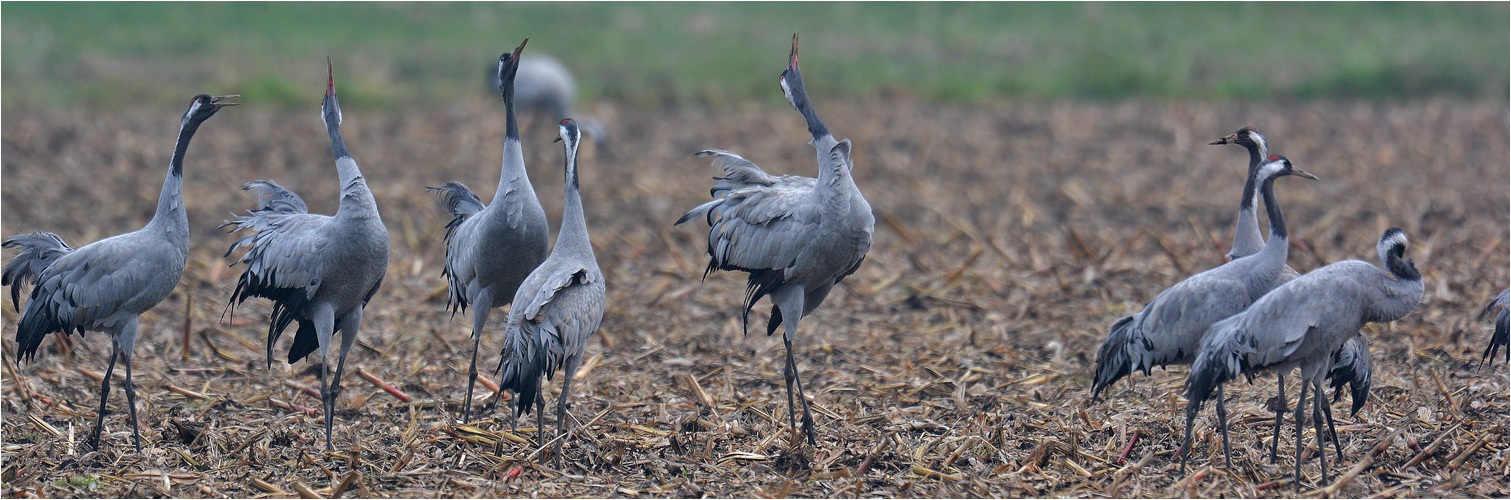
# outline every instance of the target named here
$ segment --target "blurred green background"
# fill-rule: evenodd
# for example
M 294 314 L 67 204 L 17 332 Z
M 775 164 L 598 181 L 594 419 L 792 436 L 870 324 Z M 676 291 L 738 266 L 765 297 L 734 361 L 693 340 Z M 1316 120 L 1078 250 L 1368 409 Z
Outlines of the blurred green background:
M 335 60 L 343 101 L 373 107 L 425 107 L 488 98 L 488 77 L 498 55 L 531 36 L 528 52 L 554 54 L 574 70 L 584 101 L 608 100 L 635 108 L 679 104 L 722 106 L 752 99 L 781 100 L 776 83 L 793 31 L 802 33 L 802 59 L 812 95 L 825 98 L 886 99 L 901 97 L 960 103 L 1010 99 L 1153 99 L 1192 100 L 1335 99 L 1406 100 L 1445 98 L 1506 103 L 1508 91 L 1508 3 L 1387 3 L 467 3 L 3 3 L 0 103 L 8 109 L 178 104 L 191 93 L 241 93 L 249 105 L 304 106 L 319 102 L 327 54 Z

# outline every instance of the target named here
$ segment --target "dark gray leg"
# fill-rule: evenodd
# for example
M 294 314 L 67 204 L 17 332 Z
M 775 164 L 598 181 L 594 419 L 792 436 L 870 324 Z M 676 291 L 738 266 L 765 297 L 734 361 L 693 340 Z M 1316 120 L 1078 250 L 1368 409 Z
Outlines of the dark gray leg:
M 1334 444 L 1339 463 L 1341 464 L 1343 460 L 1343 456 L 1341 450 L 1341 443 L 1338 438 L 1336 431 L 1330 403 L 1324 402 L 1322 407 L 1327 423 L 1330 438 Z
M 806 436 L 810 446 L 816 446 L 816 441 L 814 425 L 814 421 L 807 401 L 802 386 L 800 378 L 796 372 L 797 370 L 794 357 L 793 357 L 790 337 L 784 337 L 786 347 L 790 376 L 795 385 L 798 400 L 802 403 L 802 427 L 803 431 Z M 793 411 L 789 406 L 789 414 Z M 791 397 L 791 393 L 789 389 L 789 398 Z
M 1186 422 L 1184 440 L 1182 447 L 1177 452 L 1181 457 L 1180 476 L 1185 475 L 1187 461 L 1191 453 L 1192 441 L 1192 429 L 1195 418 L 1199 412 L 1199 405 L 1194 401 L 1190 401 L 1186 408 Z
M 563 386 L 563 391 L 557 401 L 558 437 L 554 450 L 555 460 L 555 466 L 559 471 L 561 468 L 561 458 L 563 446 L 567 435 L 571 430 L 571 424 L 567 415 L 571 386 L 577 367 L 578 362 L 575 357 L 569 356 L 565 363 Z
M 332 415 L 341 390 L 341 379 L 344 372 L 344 364 L 348 354 L 354 344 L 359 331 L 363 315 L 363 309 L 359 306 L 343 318 L 341 331 L 342 340 L 337 367 L 331 384 L 332 388 L 331 405 Z M 329 422 L 327 426 L 329 436 L 330 426 Z M 332 417 L 328 422 L 334 421 Z
M 321 384 L 321 395 L 326 435 L 326 447 L 328 452 L 333 451 L 331 439 L 335 398 L 328 383 L 329 377 L 329 356 L 330 344 L 334 331 L 334 313 L 328 305 L 317 306 L 313 317 L 322 364 L 320 380 Z
M 544 438 L 544 427 L 543 418 L 545 403 L 543 391 L 537 390 L 537 397 L 534 403 L 535 405 L 537 421 L 537 445 L 544 446 L 546 442 Z M 541 384 L 539 380 L 536 381 L 537 387 Z
M 128 407 L 128 412 L 130 419 L 133 432 L 133 439 L 137 453 L 141 453 L 141 441 L 138 427 L 136 407 L 136 398 L 132 376 L 132 357 L 130 352 L 123 352 L 122 355 L 125 366 L 125 373 L 126 375 L 124 388 L 126 392 Z
M 1304 381 L 1300 386 L 1300 393 L 1298 399 L 1298 404 L 1295 409 L 1296 433 L 1295 439 L 1296 443 L 1296 455 L 1294 475 L 1294 479 L 1297 491 L 1301 492 L 1301 482 L 1302 478 L 1301 473 L 1302 432 L 1304 415 L 1303 409 L 1305 406 L 1308 384 Z
M 1219 421 L 1219 426 L 1222 438 L 1227 469 L 1231 471 L 1235 470 L 1232 465 L 1231 458 L 1232 453 L 1229 441 L 1228 426 L 1228 419 L 1225 407 L 1225 398 L 1223 388 L 1220 384 L 1217 390 L 1218 399 L 1216 409 Z
M 1276 398 L 1274 402 L 1278 403 L 1271 406 L 1275 413 L 1275 423 L 1271 449 L 1269 457 L 1269 463 L 1274 464 L 1277 456 L 1279 435 L 1280 435 L 1283 414 L 1286 410 L 1285 405 L 1286 401 L 1284 393 L 1284 374 L 1277 374 L 1278 389 Z
M 89 439 L 90 446 L 97 451 L 99 450 L 100 436 L 103 425 L 103 420 L 106 410 L 106 405 L 110 388 L 110 382 L 117 359 L 120 353 L 119 345 L 113 343 L 112 353 L 107 370 L 103 378 L 100 396 L 100 406 L 97 416 L 96 425 Z
M 462 406 L 462 423 L 470 422 L 470 417 L 472 406 L 472 397 L 476 380 L 479 374 L 476 367 L 478 350 L 482 333 L 490 315 L 491 303 L 491 295 L 484 290 L 473 302 L 473 318 L 474 322 L 472 336 L 474 340 L 468 374 L 468 384 Z
M 1318 449 L 1318 457 L 1321 468 L 1321 484 L 1326 484 L 1328 476 L 1328 469 L 1326 461 L 1325 444 L 1322 440 L 1326 434 L 1324 427 L 1324 417 L 1322 409 L 1326 398 L 1322 384 L 1319 379 L 1314 385 L 1313 416 L 1312 414 L 1315 442 Z

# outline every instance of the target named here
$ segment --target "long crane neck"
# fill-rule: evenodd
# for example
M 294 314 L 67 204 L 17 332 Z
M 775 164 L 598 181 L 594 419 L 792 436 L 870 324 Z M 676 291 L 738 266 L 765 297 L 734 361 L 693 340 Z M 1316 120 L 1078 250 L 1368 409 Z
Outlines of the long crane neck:
M 574 143 L 567 148 L 565 164 L 565 191 L 562 222 L 556 245 L 558 249 L 569 249 L 577 251 L 585 250 L 589 256 L 592 252 L 580 192 L 574 138 Z
M 503 202 L 507 194 L 512 193 L 515 183 L 522 183 L 523 191 L 529 191 L 529 197 L 534 195 L 533 189 L 530 185 L 524 159 L 518 123 L 515 99 L 514 78 L 510 76 L 501 80 L 501 93 L 505 104 L 506 118 L 506 130 L 499 182 L 491 204 Z
M 1259 227 L 1257 213 L 1258 197 L 1258 167 L 1267 153 L 1263 144 L 1246 145 L 1249 155 L 1248 172 L 1242 194 L 1232 246 L 1228 258 L 1236 258 L 1252 254 L 1261 250 L 1265 243 Z
M 202 121 L 188 119 L 183 122 L 170 161 L 170 168 L 162 188 L 154 216 L 149 225 L 157 225 L 172 229 L 177 228 L 186 234 L 188 224 L 182 189 L 183 177 L 183 160 L 190 142 Z
M 332 150 L 341 187 L 341 197 L 339 201 L 337 216 L 359 216 L 376 213 L 376 204 L 356 161 L 352 157 L 344 142 L 340 128 L 340 111 L 337 107 L 334 112 L 325 113 L 324 118 L 330 138 Z
M 1284 252 L 1288 244 L 1288 235 L 1284 217 L 1278 202 L 1275 198 L 1273 188 L 1276 176 L 1269 176 L 1264 179 L 1261 185 L 1260 193 L 1263 198 L 1270 224 L 1270 238 L 1265 246 L 1265 250 L 1274 251 L 1270 248 L 1278 248 L 1278 252 Z

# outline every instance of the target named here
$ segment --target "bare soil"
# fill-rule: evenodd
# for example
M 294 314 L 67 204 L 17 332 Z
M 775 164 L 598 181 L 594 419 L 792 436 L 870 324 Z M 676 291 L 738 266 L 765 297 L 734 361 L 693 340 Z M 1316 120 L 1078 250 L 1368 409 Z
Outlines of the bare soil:
M 1490 326 L 1476 315 L 1508 281 L 1508 113 L 1503 104 L 1033 104 L 941 108 L 903 100 L 820 105 L 832 130 L 855 141 L 855 175 L 878 216 L 875 244 L 864 266 L 803 323 L 796 354 L 814 409 L 820 444 L 810 449 L 787 427 L 781 339 L 739 331 L 743 276 L 721 272 L 702 281 L 706 227 L 670 224 L 706 197 L 713 169 L 690 153 L 712 146 L 740 152 L 772 172 L 812 175 L 815 169 L 800 118 L 788 109 L 764 105 L 635 113 L 610 109 L 618 156 L 611 158 L 587 144 L 581 179 L 595 248 L 609 281 L 609 309 L 570 399 L 578 431 L 567 441 L 560 468 L 538 449 L 533 417 L 511 434 L 507 411 L 497 411 L 467 427 L 454 423 L 465 386 L 470 320 L 444 311 L 443 215 L 424 187 L 459 179 L 488 199 L 497 180 L 503 121 L 496 102 L 418 114 L 346 110 L 346 139 L 374 190 L 393 238 L 392 262 L 349 362 L 411 397 L 404 403 L 349 370 L 337 413 L 334 454 L 324 454 L 316 363 L 264 363 L 267 303 L 257 301 L 223 314 L 238 271 L 222 255 L 233 239 L 215 226 L 251 203 L 237 188 L 246 179 L 273 179 L 303 194 L 314 212 L 332 213 L 338 188 L 327 140 L 315 111 L 273 115 L 248 106 L 224 111 L 202 126 L 185 163 L 193 242 L 189 266 L 175 294 L 143 317 L 135 368 L 144 450 L 134 452 L 119 383 L 110 399 L 103 451 L 87 449 L 110 343 L 103 335 L 47 341 L 35 362 L 17 364 L 13 336 L 17 314 L 4 303 L 3 494 L 8 497 L 289 497 L 305 494 L 375 497 L 662 497 L 1293 496 L 1293 423 L 1287 420 L 1278 462 L 1267 464 L 1273 376 L 1228 388 L 1236 469 L 1225 471 L 1211 409 L 1197 420 L 1194 468 L 1181 477 L 1173 460 L 1182 427 L 1184 368 L 1128 377 L 1099 405 L 1087 401 L 1095 354 L 1109 325 L 1189 274 L 1220 264 L 1229 242 L 1247 158 L 1241 147 L 1205 144 L 1246 124 L 1260 127 L 1275 149 L 1322 180 L 1284 179 L 1277 188 L 1295 240 L 1289 264 L 1303 272 L 1346 258 L 1373 260 L 1373 244 L 1386 227 L 1403 227 L 1428 287 L 1420 309 L 1398 322 L 1370 327 L 1375 363 L 1373 399 L 1354 417 L 1345 398 L 1333 405 L 1346 457 L 1323 482 L 1307 424 L 1302 496 L 1506 497 L 1508 492 L 1508 380 L 1505 360 L 1478 367 Z M 154 207 L 178 122 L 177 109 L 113 114 L 6 112 L 3 123 L 3 234 L 52 230 L 76 246 L 142 226 Z M 562 156 L 545 121 L 533 120 L 526 142 L 533 180 L 554 226 L 560 215 Z M 502 329 L 496 321 L 483 340 L 480 366 L 496 364 Z M 751 321 L 763 326 L 768 306 L 761 305 Z

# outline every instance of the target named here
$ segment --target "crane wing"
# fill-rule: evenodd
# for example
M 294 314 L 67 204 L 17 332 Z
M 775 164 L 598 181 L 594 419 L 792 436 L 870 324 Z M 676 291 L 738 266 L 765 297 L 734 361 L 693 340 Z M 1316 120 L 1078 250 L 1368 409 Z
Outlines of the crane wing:
M 577 353 L 601 322 L 604 309 L 605 284 L 603 276 L 596 267 L 564 266 L 546 271 L 549 262 L 530 275 L 517 293 L 506 324 L 505 343 L 500 362 L 503 385 L 519 394 L 520 401 L 533 401 L 542 374 L 550 379 L 568 353 Z
M 60 236 L 49 232 L 35 232 L 30 234 L 17 235 L 5 240 L 2 248 L 20 248 L 21 252 L 6 263 L 0 276 L 0 285 L 10 286 L 13 306 L 19 313 L 20 305 L 19 297 L 24 285 L 34 285 L 43 271 L 60 257 L 74 251 Z
M 300 196 L 271 180 L 255 180 L 245 183 L 240 189 L 252 192 L 256 198 L 256 208 L 252 212 L 269 211 L 287 213 L 308 213 L 306 205 Z
M 271 347 L 319 288 L 324 274 L 320 257 L 330 242 L 330 227 L 333 223 L 333 217 L 313 214 L 254 212 L 250 215 L 238 217 L 236 221 L 226 222 L 226 226 L 236 226 L 233 230 L 251 229 L 257 233 L 238 239 L 227 251 L 227 257 L 239 248 L 248 247 L 246 253 L 238 260 L 246 266 L 226 307 L 231 308 L 251 297 L 263 297 L 272 300 L 274 304 L 268 335 L 268 360 L 271 364 Z
M 157 303 L 166 292 L 159 286 L 153 286 L 155 279 L 164 274 L 181 275 L 184 261 L 182 255 L 177 259 L 157 248 L 144 248 L 131 244 L 134 232 L 98 241 L 60 256 L 37 276 L 30 298 L 17 330 L 19 348 L 18 355 L 25 359 L 32 355 L 47 334 L 57 331 L 78 331 L 91 326 L 110 326 L 111 317 L 122 311 L 139 314 Z
M 1128 345 L 1134 368 L 1147 372 L 1151 368 L 1193 359 L 1198 354 L 1190 349 L 1199 349 L 1201 337 L 1211 325 L 1240 312 L 1250 305 L 1249 292 L 1242 282 L 1224 279 L 1204 279 L 1200 274 L 1161 292 L 1138 317 L 1139 327 L 1134 330 L 1136 338 Z

